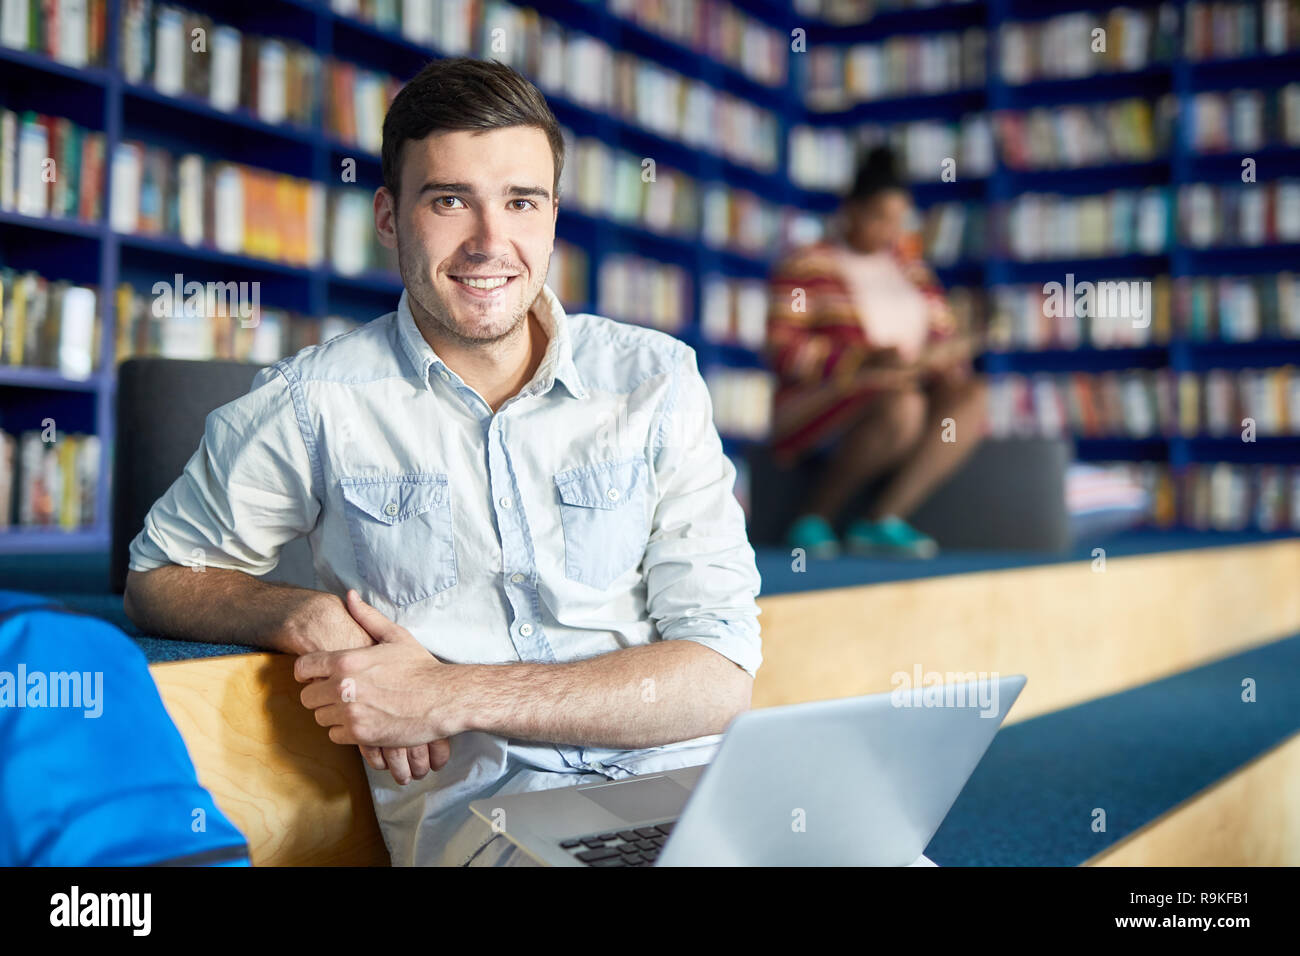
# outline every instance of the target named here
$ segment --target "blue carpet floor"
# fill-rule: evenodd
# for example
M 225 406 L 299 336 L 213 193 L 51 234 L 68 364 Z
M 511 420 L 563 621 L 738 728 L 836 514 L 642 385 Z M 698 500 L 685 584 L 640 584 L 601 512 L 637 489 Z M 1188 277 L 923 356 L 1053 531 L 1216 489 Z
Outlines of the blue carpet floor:
M 1300 634 L 1126 691 L 1002 728 L 925 852 L 938 865 L 1072 866 L 1080 864 L 1300 731 Z M 1256 702 L 1242 702 L 1243 679 L 1256 681 Z M 1106 811 L 1106 832 L 1092 831 L 1095 808 Z
M 1144 554 L 1253 543 L 1298 537 L 1292 534 L 1173 531 L 1133 531 L 1090 540 L 1064 552 L 979 551 L 949 551 L 929 560 L 875 559 L 843 557 L 828 561 L 808 560 L 804 571 L 794 571 L 790 550 L 764 547 L 757 550 L 757 563 L 763 582 L 762 593 L 766 595 L 957 574 L 1078 561 L 1091 561 L 1093 548 L 1102 547 L 1108 559 Z

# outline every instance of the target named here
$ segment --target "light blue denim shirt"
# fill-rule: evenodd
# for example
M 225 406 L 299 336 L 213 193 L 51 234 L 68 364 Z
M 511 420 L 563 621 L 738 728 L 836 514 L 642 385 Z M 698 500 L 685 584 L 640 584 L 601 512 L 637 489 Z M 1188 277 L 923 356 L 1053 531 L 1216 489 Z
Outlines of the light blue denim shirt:
M 761 663 L 756 598 L 760 582 L 733 487 L 735 475 L 712 421 L 710 400 L 692 349 L 667 334 L 586 314 L 568 316 L 546 287 L 533 310 L 549 336 L 547 351 L 533 379 L 496 412 L 441 361 L 417 329 L 403 292 L 396 311 L 259 371 L 249 394 L 208 414 L 203 439 L 182 474 L 151 510 L 130 549 L 132 570 L 195 562 L 262 575 L 275 568 L 281 548 L 294 537 L 309 537 L 319 588 L 341 595 L 350 588 L 409 631 L 436 656 L 451 663 L 567 662 L 669 638 L 701 642 L 753 675 Z M 474 731 L 454 738 L 449 765 L 403 787 L 367 767 L 378 818 L 395 865 L 438 863 L 453 833 L 467 821 L 467 802 L 497 790 L 522 769 L 538 788 L 595 774 L 614 779 L 708 762 L 719 734 L 633 752 L 525 742 Z

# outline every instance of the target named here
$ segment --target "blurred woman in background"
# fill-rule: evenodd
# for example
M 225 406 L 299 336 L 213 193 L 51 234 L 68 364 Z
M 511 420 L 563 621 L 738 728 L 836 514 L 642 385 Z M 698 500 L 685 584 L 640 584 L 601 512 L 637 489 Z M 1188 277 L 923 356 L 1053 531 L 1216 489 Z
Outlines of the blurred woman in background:
M 843 545 L 854 554 L 930 557 L 938 551 L 936 543 L 905 520 L 974 449 L 988 431 L 984 382 L 972 372 L 970 338 L 958 334 L 953 314 L 931 271 L 921 262 L 918 237 L 906 230 L 912 213 L 911 199 L 888 147 L 873 149 L 860 164 L 852 188 L 841 206 L 838 234 L 794 252 L 775 269 L 768 323 L 768 356 L 778 376 L 773 412 L 772 453 L 778 464 L 789 466 L 815 453 L 829 456 L 805 511 L 788 529 L 788 543 L 814 557 L 832 557 L 841 551 L 835 528 L 847 516 Z M 842 515 L 866 483 L 890 470 L 894 472 L 864 515 Z

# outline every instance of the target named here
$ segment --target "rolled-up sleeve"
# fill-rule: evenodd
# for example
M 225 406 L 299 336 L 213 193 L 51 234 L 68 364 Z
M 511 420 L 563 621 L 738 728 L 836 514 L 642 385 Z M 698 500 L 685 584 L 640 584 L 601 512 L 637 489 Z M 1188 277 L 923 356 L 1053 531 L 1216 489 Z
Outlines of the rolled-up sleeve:
M 209 413 L 201 441 L 178 478 L 148 512 L 143 527 L 130 544 L 129 569 L 144 571 L 171 564 L 232 569 L 260 576 L 276 568 L 282 546 L 314 529 L 321 507 L 311 461 L 296 416 L 288 382 L 274 367 L 259 370 L 248 394 Z
M 691 640 L 708 646 L 754 676 L 762 661 L 756 598 L 761 587 L 754 552 L 747 538 L 744 514 L 734 494 L 735 468 L 725 454 L 713 420 L 709 392 L 698 370 L 694 351 L 683 345 L 656 435 L 654 455 L 658 500 L 643 566 L 647 589 L 647 609 L 663 640 Z

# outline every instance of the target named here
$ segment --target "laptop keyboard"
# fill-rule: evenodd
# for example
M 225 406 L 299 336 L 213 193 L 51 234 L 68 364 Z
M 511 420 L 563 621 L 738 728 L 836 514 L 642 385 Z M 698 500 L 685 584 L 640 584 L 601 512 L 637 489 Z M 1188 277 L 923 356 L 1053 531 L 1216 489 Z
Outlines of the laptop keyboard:
M 656 825 L 620 831 L 607 831 L 583 837 L 577 837 L 561 841 L 560 845 L 585 865 L 599 867 L 651 866 L 655 863 L 675 824 L 674 821 Z

